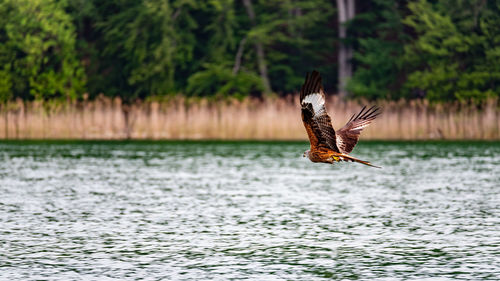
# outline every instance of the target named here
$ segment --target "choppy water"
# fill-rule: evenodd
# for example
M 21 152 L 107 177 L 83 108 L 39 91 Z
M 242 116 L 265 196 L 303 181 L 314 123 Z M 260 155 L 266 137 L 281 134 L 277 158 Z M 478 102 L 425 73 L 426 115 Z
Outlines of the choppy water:
M 38 142 L 10 143 L 2 142 L 0 148 L 0 279 L 170 280 L 244 279 L 261 280 L 316 280 L 331 279 L 362 280 L 500 280 L 500 143 L 361 143 L 352 154 L 384 167 L 376 169 L 353 163 L 334 165 L 314 164 L 302 158 L 307 143 L 137 142 L 126 143 L 112 142 Z

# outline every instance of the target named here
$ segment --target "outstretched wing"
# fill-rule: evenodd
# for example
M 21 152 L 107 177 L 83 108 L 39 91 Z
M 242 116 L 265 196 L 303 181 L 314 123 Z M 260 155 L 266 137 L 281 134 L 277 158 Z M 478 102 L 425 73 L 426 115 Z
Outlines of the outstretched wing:
M 325 107 L 325 96 L 321 81 L 321 77 L 318 71 L 313 71 L 311 75 L 307 74 L 305 82 L 301 89 L 300 98 L 302 119 L 305 127 L 308 134 L 312 149 L 322 146 L 333 150 L 339 153 L 336 143 L 335 131 L 334 130 L 331 123 L 331 119 L 328 114 Z
M 361 131 L 366 127 L 381 113 L 379 107 L 373 106 L 365 111 L 366 107 L 365 105 L 358 114 L 354 114 L 351 118 L 342 128 L 337 131 L 337 136 L 336 138 L 337 146 L 340 150 L 340 152 L 346 154 L 351 152 L 358 141 Z

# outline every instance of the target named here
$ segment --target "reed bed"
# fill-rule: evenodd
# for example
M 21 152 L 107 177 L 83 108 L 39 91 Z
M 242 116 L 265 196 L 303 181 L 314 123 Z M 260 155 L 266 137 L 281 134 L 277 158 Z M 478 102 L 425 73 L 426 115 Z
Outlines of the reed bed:
M 248 98 L 242 101 L 233 100 L 211 101 L 205 99 L 191 100 L 183 98 L 176 98 L 166 101 L 141 101 L 131 104 L 125 104 L 119 99 L 100 98 L 96 100 L 54 105 L 50 105 L 33 102 L 13 101 L 2 107 L 0 121 L 0 138 L 5 139 L 201 139 L 244 139 L 267 140 L 306 140 L 307 136 L 302 125 L 297 95 L 284 98 L 270 98 L 262 100 Z M 469 139 L 500 140 L 500 112 L 497 100 L 490 100 L 478 106 L 459 103 L 453 103 L 432 105 L 423 99 L 412 101 L 380 101 L 375 104 L 383 108 L 383 114 L 369 127 L 363 132 L 363 139 L 405 140 L 446 139 Z M 359 101 L 342 101 L 334 96 L 329 98 L 328 105 L 334 128 L 342 127 L 350 116 L 360 110 L 363 102 Z

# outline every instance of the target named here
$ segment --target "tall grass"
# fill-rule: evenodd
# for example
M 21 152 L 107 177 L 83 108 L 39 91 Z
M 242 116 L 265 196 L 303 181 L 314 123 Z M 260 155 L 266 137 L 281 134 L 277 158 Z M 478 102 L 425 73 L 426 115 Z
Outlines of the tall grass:
M 45 105 L 37 102 L 29 102 L 15 101 L 3 106 L 0 115 L 0 138 L 7 139 L 183 139 L 248 139 L 305 140 L 307 137 L 301 121 L 297 96 L 285 98 L 271 98 L 263 100 L 252 99 L 214 102 L 204 99 L 194 101 L 181 98 L 161 102 L 155 101 L 139 102 L 129 105 L 123 104 L 120 99 L 101 98 L 91 101 L 74 103 Z M 497 100 L 491 100 L 478 106 L 456 103 L 431 105 L 421 99 L 411 101 L 381 101 L 376 104 L 383 108 L 383 114 L 369 127 L 363 132 L 363 139 L 481 139 L 496 140 L 500 139 L 500 112 Z M 334 96 L 327 101 L 334 128 L 341 128 L 351 115 L 358 112 L 362 106 L 360 101 L 342 101 Z

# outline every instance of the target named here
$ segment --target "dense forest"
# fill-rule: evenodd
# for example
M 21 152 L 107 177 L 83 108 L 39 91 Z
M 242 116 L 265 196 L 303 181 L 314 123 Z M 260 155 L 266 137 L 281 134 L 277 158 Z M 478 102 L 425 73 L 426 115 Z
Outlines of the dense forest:
M 116 0 L 112 1 L 90 0 L 0 0 L 0 102 L 19 98 L 26 100 L 71 100 L 104 95 L 130 101 L 172 95 L 234 97 L 290 94 L 299 90 L 306 72 L 316 69 L 321 72 L 328 94 L 340 93 L 349 98 L 361 97 L 372 99 L 426 98 L 431 101 L 478 101 L 497 96 L 500 91 L 500 2 L 481 0 L 406 1 L 384 0 L 289 0 L 273 1 L 251 0 Z

